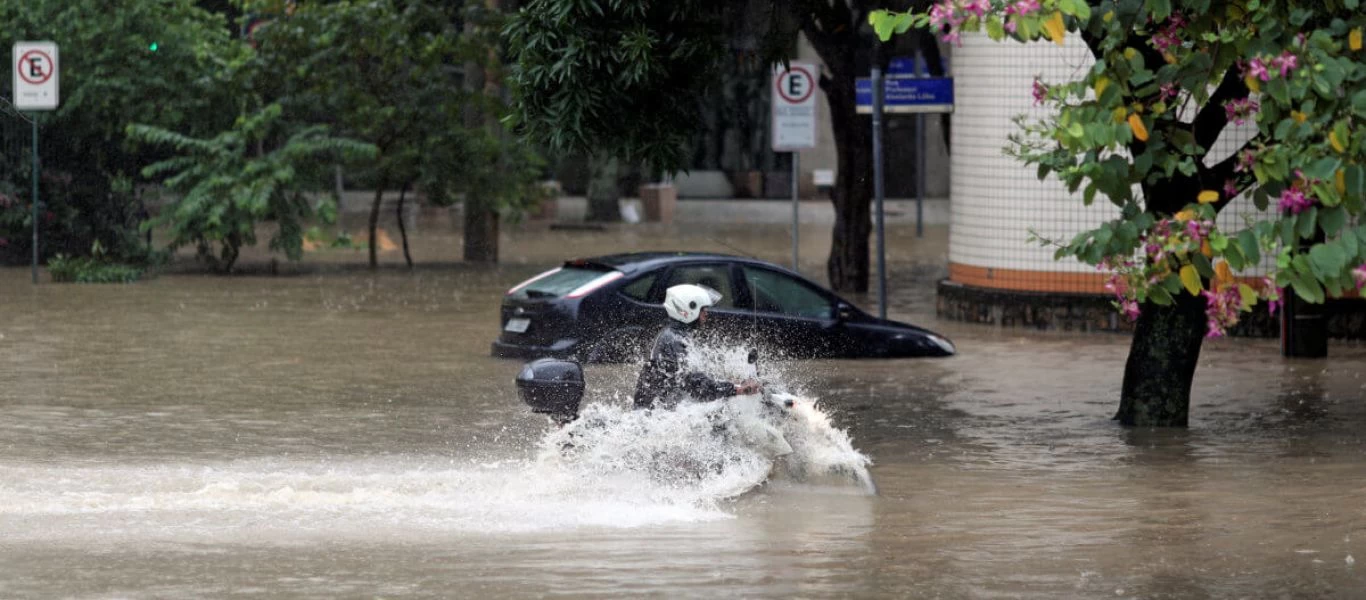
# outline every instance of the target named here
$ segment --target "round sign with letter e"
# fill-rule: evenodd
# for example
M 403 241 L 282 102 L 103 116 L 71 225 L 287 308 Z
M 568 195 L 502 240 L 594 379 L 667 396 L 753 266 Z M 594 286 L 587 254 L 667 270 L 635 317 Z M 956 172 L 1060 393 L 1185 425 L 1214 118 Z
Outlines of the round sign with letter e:
M 772 103 L 772 146 L 775 151 L 786 152 L 814 148 L 816 144 L 816 105 L 815 96 L 817 68 L 814 64 L 793 62 L 785 68 L 781 65 L 775 67 L 773 78 Z
M 17 110 L 55 110 L 59 105 L 58 83 L 58 46 L 52 42 L 16 42 L 12 47 L 13 85 L 13 104 Z

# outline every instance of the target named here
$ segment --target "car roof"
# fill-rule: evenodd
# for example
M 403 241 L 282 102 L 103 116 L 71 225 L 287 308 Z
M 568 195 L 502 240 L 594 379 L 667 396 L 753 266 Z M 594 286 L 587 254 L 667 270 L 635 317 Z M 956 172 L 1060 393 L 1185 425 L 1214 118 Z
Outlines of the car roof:
M 646 270 L 673 263 L 713 260 L 761 265 L 781 269 L 778 265 L 752 258 L 718 253 L 690 252 L 668 252 L 656 251 L 614 254 L 588 258 L 571 259 L 565 262 L 565 266 L 592 266 L 607 267 L 629 273 L 641 270 Z

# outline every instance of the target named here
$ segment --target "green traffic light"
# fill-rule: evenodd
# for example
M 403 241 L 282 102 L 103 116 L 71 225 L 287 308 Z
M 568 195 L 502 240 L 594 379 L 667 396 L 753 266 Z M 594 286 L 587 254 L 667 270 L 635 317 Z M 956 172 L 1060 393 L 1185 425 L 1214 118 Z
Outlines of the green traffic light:
M 158 43 L 154 42 L 152 42 L 149 46 L 149 51 L 155 52 L 157 51 L 159 47 Z

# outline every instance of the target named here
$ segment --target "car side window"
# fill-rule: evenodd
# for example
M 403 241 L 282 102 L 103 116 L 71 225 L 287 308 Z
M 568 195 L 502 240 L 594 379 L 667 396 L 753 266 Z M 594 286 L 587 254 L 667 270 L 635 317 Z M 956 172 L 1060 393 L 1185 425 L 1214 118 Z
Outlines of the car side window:
M 830 299 L 814 290 L 807 283 L 780 273 L 758 268 L 744 267 L 745 280 L 749 284 L 757 311 L 775 313 L 805 318 L 832 319 L 834 312 L 834 305 Z
M 658 278 L 658 272 L 647 274 L 628 284 L 621 289 L 622 293 L 632 299 L 642 302 L 647 302 L 649 294 L 654 284 Z
M 665 288 L 683 284 L 696 284 L 711 288 L 721 293 L 722 299 L 716 304 L 716 308 L 734 308 L 735 302 L 729 265 L 694 265 L 677 267 L 670 272 Z

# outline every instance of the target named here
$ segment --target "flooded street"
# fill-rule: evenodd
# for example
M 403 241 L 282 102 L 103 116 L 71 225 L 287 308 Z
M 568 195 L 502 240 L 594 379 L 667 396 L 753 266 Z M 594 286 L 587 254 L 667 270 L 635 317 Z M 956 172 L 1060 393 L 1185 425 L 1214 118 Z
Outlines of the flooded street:
M 791 249 L 781 225 L 624 225 L 605 232 L 548 230 L 543 223 L 505 227 L 499 268 L 460 265 L 458 239 L 434 224 L 414 238 L 415 271 L 400 268 L 402 253 L 390 249 L 378 274 L 364 269 L 364 251 L 324 250 L 273 275 L 261 254 L 248 255 L 241 275 L 220 278 L 180 267 L 138 285 L 30 285 L 26 268 L 0 268 L 0 598 L 373 597 L 581 597 L 1360 598 L 1366 588 L 1366 346 L 1336 342 L 1327 361 L 1282 361 L 1274 339 L 1207 342 L 1196 378 L 1189 430 L 1127 430 L 1112 424 L 1129 338 L 1007 330 L 936 320 L 933 282 L 943 276 L 946 228 L 933 226 L 919 242 L 906 222 L 889 225 L 893 300 L 889 316 L 934 329 L 954 339 L 960 355 L 942 360 L 792 362 L 772 366 L 786 382 L 816 398 L 870 459 L 879 494 L 777 481 L 733 498 L 639 486 L 608 477 L 577 478 L 536 459 L 548 424 L 519 403 L 512 381 L 522 362 L 489 357 L 503 291 L 568 256 L 651 249 L 747 252 L 786 265 Z M 633 366 L 590 366 L 588 402 L 622 402 L 634 384 Z M 803 272 L 822 282 L 828 227 L 803 228 Z M 872 298 L 850 297 L 872 312 Z

